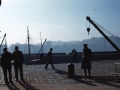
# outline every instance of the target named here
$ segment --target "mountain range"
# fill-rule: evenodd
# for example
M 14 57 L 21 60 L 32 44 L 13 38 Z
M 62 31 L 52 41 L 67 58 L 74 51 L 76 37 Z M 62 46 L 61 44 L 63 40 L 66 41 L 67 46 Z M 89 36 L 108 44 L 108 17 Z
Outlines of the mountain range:
M 83 40 L 81 41 L 59 41 L 61 40 L 57 41 L 46 41 L 46 42 L 43 48 L 43 52 L 46 53 L 49 51 L 49 48 L 53 48 L 53 53 L 68 53 L 72 51 L 74 49 L 76 49 L 77 52 L 82 52 L 83 50 L 83 44 L 88 44 L 88 49 L 89 47 L 92 51 L 93 52 L 111 51 L 116 51 L 108 41 L 104 39 L 106 38 L 102 37 L 91 37 L 93 38 Z M 8 47 L 8 51 L 13 52 L 14 50 L 14 48 L 16 45 L 20 47 L 19 48 L 24 54 L 28 54 L 28 48 L 27 44 L 23 44 L 17 43 L 16 44 L 12 44 Z M 40 49 L 41 45 L 40 43 L 35 43 L 37 44 L 30 44 L 30 52 L 33 53 L 38 53 Z M 116 37 L 113 37 L 109 36 L 109 37 L 115 44 L 119 49 L 120 47 L 120 37 L 117 37 L 117 40 Z M 2 50 L 5 46 L 6 45 L 2 45 L 1 50 L 2 53 Z

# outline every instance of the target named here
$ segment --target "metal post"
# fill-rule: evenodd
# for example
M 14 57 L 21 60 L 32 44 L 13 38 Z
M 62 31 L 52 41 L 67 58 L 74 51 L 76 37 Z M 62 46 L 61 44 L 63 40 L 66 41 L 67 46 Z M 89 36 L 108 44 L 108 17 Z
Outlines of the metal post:
M 30 48 L 29 37 L 29 31 L 27 26 L 28 39 L 28 48 L 29 58 L 29 62 L 30 60 Z
M 74 64 L 70 63 L 68 65 L 68 76 L 67 77 L 69 78 L 73 78 L 74 76 Z

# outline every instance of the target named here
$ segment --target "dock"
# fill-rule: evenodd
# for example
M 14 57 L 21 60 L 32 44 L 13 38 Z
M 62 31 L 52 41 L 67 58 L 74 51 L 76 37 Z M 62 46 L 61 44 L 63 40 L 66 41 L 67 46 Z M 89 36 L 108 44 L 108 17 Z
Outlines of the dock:
M 31 85 L 39 85 L 50 84 L 48 85 L 55 84 L 68 84 L 72 83 L 74 84 L 85 83 L 85 82 L 90 84 L 97 83 L 102 81 L 109 82 L 120 82 L 120 75 L 115 76 L 117 75 L 113 74 L 116 73 L 115 64 L 116 63 L 120 63 L 120 60 L 102 60 L 98 61 L 92 61 L 91 77 L 92 75 L 91 79 L 85 79 L 83 75 L 83 70 L 81 68 L 81 63 L 74 63 L 74 65 L 75 77 L 73 78 L 67 78 L 68 74 L 68 63 L 58 64 L 54 64 L 55 68 L 56 69 L 52 69 L 51 65 L 48 66 L 48 69 L 43 68 L 46 66 L 44 64 L 40 65 L 36 64 L 38 65 L 23 65 L 23 71 L 25 82 Z M 0 67 L 0 86 L 4 86 L 5 84 L 3 76 L 2 70 Z M 15 85 L 19 85 L 20 84 L 13 79 L 15 79 L 14 72 L 14 68 L 12 65 L 12 78 L 13 82 Z

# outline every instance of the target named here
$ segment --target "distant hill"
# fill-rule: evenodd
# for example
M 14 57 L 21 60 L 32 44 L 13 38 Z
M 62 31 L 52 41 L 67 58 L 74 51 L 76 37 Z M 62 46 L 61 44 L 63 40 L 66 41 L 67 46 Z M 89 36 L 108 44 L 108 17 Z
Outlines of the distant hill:
M 99 51 L 97 52 L 104 51 L 117 51 L 108 43 L 110 42 L 106 41 L 103 37 L 92 37 L 94 38 L 87 39 L 80 41 L 66 41 L 68 42 L 60 41 L 46 41 L 46 42 L 43 48 L 43 52 L 47 53 L 52 46 L 53 50 L 53 53 L 67 53 L 71 52 L 72 49 L 76 49 L 78 53 L 79 52 L 82 52 L 83 48 L 83 44 L 86 44 L 84 43 L 88 44 L 88 47 L 91 48 L 92 51 L 94 52 Z M 28 49 L 27 44 L 21 44 L 17 43 L 15 44 L 11 44 L 8 48 L 10 52 L 13 52 L 14 51 L 14 47 L 17 45 L 18 45 L 20 50 L 22 50 L 22 52 L 27 54 L 28 53 Z M 31 53 L 38 53 L 38 52 L 40 49 L 41 46 L 38 42 L 37 44 L 31 45 Z M 119 40 L 120 41 L 120 37 L 118 37 L 119 41 L 116 40 L 112 37 L 108 37 L 120 48 L 120 43 Z M 2 49 L 4 46 L 3 44 Z

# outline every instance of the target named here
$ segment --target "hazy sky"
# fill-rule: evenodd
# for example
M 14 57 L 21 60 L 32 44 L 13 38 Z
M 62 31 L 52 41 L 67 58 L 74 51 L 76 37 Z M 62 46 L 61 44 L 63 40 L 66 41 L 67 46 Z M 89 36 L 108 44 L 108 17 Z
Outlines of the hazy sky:
M 17 42 L 22 43 L 26 43 L 27 35 L 27 27 L 28 25 L 30 34 L 36 43 L 40 42 L 40 31 L 42 34 L 42 38 L 44 41 L 44 39 L 58 41 L 58 40 L 65 41 L 77 40 L 79 41 L 93 37 L 97 37 L 101 36 L 99 32 L 91 25 L 90 24 L 91 29 L 90 34 L 89 36 L 86 30 L 86 16 L 89 16 L 95 21 L 114 34 L 118 36 L 120 36 L 120 0 L 2 0 L 2 4 L 0 8 L 0 31 L 1 29 L 0 36 L 2 36 L 5 32 L 7 35 L 6 39 L 8 44 L 12 44 Z M 87 25 L 89 26 L 88 22 Z

